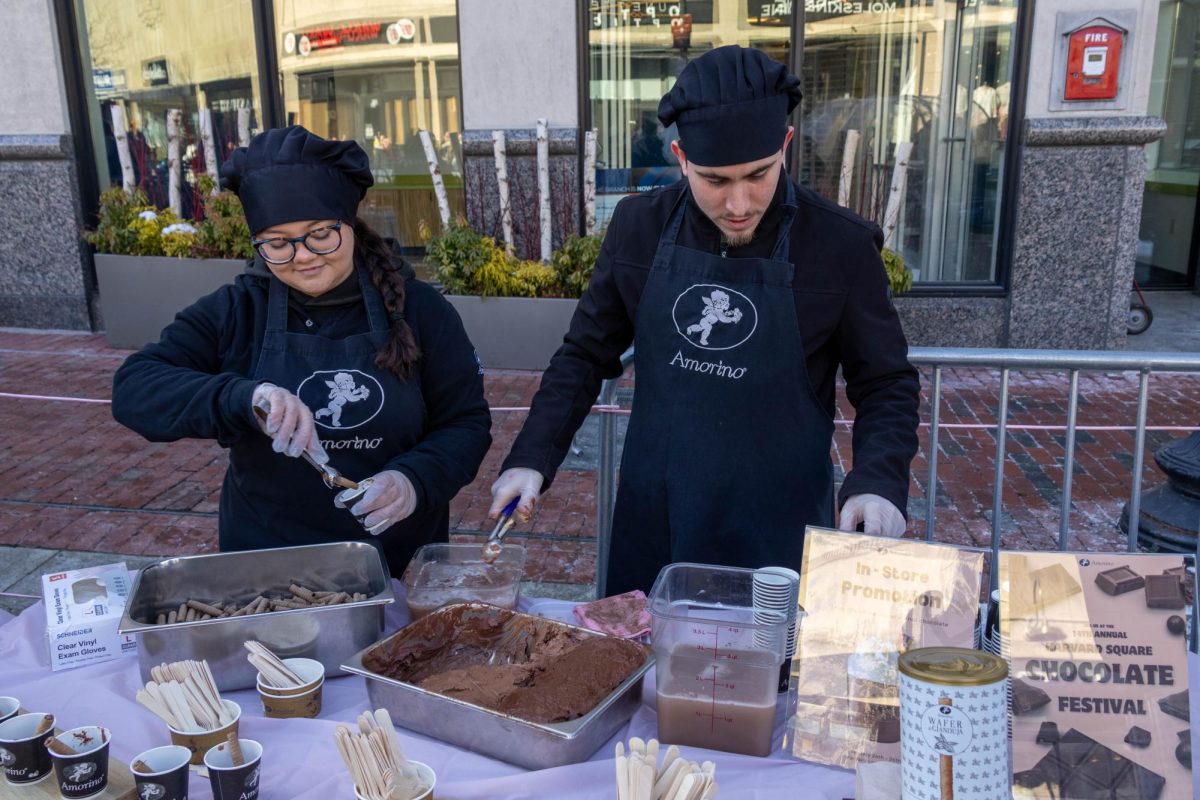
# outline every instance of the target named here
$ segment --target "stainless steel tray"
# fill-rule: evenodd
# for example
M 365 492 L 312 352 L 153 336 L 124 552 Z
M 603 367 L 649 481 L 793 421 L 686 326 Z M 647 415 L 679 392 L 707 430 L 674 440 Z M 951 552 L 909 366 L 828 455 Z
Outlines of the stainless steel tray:
M 643 678 L 654 662 L 654 655 L 647 649 L 646 661 L 592 710 L 580 718 L 568 722 L 545 724 L 533 723 L 467 702 L 431 692 L 411 684 L 374 673 L 364 667 L 362 661 L 368 651 L 404 633 L 404 629 L 362 650 L 342 665 L 342 670 L 365 677 L 371 708 L 386 708 L 396 724 L 443 741 L 532 770 L 545 769 L 584 761 L 599 749 L 633 714 L 641 703 Z M 588 635 L 603 635 L 581 627 L 553 621 Z M 463 603 L 458 605 L 487 608 L 484 604 Z M 517 612 L 510 612 L 525 617 L 533 616 Z
M 243 645 L 246 640 L 258 640 L 281 657 L 304 657 L 320 661 L 331 675 L 347 657 L 378 639 L 382 633 L 384 606 L 395 601 L 388 567 L 376 548 L 364 542 L 343 542 L 266 550 L 244 551 L 168 559 L 142 569 L 136 578 L 118 631 L 138 637 L 138 663 L 143 681 L 150 680 L 150 668 L 161 663 L 187 659 L 207 659 L 221 691 L 254 687 L 256 670 L 248 663 Z M 366 593 L 367 600 L 324 608 L 287 610 L 264 614 L 162 625 L 144 623 L 190 599 L 205 601 L 250 600 L 262 592 L 285 590 L 293 582 L 311 588 Z

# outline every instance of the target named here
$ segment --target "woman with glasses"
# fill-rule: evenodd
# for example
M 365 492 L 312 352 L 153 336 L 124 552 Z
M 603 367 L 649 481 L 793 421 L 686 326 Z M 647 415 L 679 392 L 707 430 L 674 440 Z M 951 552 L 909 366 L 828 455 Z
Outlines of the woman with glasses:
M 252 549 L 377 537 L 395 574 L 400 574 L 419 545 L 448 539 L 448 501 L 474 477 L 490 443 L 490 415 L 483 393 L 482 370 L 457 314 L 439 292 L 415 279 L 410 268 L 357 215 L 357 206 L 373 182 L 366 153 L 357 143 L 327 141 L 298 126 L 264 132 L 234 152 L 221 169 L 222 183 L 241 197 L 257 255 L 243 276 L 179 313 L 159 341 L 130 356 L 114 376 L 113 417 L 152 441 L 213 437 L 230 451 L 220 502 L 220 549 Z M 328 487 L 339 474 L 360 484 L 335 494 Z

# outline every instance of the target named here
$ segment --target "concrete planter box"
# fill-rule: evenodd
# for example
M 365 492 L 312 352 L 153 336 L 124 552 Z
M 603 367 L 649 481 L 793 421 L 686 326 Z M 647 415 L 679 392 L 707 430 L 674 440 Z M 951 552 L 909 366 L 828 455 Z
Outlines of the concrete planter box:
M 484 366 L 498 369 L 544 370 L 561 344 L 579 300 L 572 299 L 490 297 L 447 295 L 449 301 L 462 317 L 465 328 Z
M 220 259 L 184 259 L 169 257 L 96 254 L 94 258 L 98 282 L 100 304 L 107 342 L 110 347 L 136 349 L 159 339 L 162 329 L 174 319 L 176 313 L 225 284 L 229 283 L 245 270 L 245 261 Z

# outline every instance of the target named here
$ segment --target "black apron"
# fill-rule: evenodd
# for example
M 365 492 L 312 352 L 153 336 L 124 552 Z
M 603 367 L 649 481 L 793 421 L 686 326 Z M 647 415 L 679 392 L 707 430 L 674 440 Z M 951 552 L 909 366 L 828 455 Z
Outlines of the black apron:
M 417 445 L 422 437 L 426 415 L 418 373 L 404 381 L 375 365 L 375 356 L 389 335 L 389 319 L 383 300 L 362 267 L 355 267 L 369 321 L 369 332 L 338 340 L 287 331 L 288 289 L 279 279 L 271 277 L 265 335 L 253 377 L 296 393 L 313 412 L 318 434 L 333 466 L 350 479 L 361 480 L 384 469 L 388 461 Z M 334 507 L 336 491 L 325 486 L 318 472 L 301 459 L 274 452 L 269 436 L 250 433 L 230 449 L 230 466 L 224 480 L 220 502 L 220 550 L 243 550 L 353 540 L 371 541 L 383 547 L 393 574 L 400 575 L 417 547 L 427 542 L 448 540 L 448 512 L 445 507 L 417 513 L 372 538 L 347 510 Z
M 794 265 L 787 261 L 790 228 L 796 212 L 795 190 L 789 179 L 780 234 L 770 258 L 727 258 L 679 246 L 676 241 L 683 220 L 688 192 L 683 193 L 660 240 L 637 316 L 635 346 L 636 389 L 623 455 L 613 524 L 607 595 L 638 589 L 648 592 L 661 567 L 682 561 L 753 568 L 777 564 L 799 570 L 805 525 L 831 525 L 833 513 L 833 487 L 830 449 L 833 424 L 809 382 L 792 289 Z

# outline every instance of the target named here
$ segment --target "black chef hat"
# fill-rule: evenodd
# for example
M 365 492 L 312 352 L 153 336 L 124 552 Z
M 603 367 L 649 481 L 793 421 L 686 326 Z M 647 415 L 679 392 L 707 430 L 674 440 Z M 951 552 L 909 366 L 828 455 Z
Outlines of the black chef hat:
M 689 161 L 702 166 L 723 166 L 750 162 L 765 158 L 781 149 L 787 131 L 788 117 L 801 99 L 800 80 L 760 50 L 730 45 L 711 50 L 685 66 L 673 87 L 660 101 L 658 116 L 665 128 L 676 122 L 681 146 Z
M 374 181 L 366 152 L 355 141 L 328 141 L 299 126 L 290 127 L 268 130 L 255 136 L 246 147 L 237 147 L 221 167 L 221 185 L 235 192 L 242 202 L 250 231 L 257 233 L 278 224 L 304 220 L 338 219 L 348 221 L 355 220 L 358 204 Z

